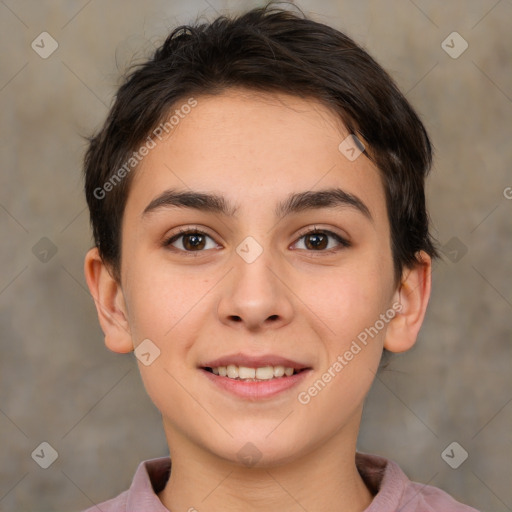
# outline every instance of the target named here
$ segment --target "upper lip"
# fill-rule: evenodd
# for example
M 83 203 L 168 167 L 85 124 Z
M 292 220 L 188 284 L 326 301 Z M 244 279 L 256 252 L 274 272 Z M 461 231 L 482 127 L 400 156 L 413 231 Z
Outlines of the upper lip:
M 272 354 L 266 355 L 252 356 L 239 353 L 225 356 L 198 365 L 203 368 L 216 368 L 222 366 L 226 366 L 230 364 L 252 368 L 256 368 L 268 366 L 283 366 L 286 368 L 292 368 L 296 370 L 311 368 L 307 365 L 287 358 Z

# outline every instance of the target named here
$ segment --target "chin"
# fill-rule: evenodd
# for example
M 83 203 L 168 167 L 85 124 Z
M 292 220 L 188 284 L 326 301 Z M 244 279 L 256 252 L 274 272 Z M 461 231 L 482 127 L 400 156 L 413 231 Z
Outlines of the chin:
M 290 435 L 289 430 L 284 429 L 280 432 L 274 427 L 275 431 L 264 429 L 257 429 L 253 428 L 244 430 L 238 436 L 231 431 L 233 438 L 224 437 L 223 442 L 208 447 L 210 452 L 214 455 L 232 463 L 238 464 L 242 467 L 268 469 L 286 464 L 296 459 L 308 451 L 307 448 L 310 442 L 303 431 L 300 437 Z M 211 437 L 207 443 L 211 445 Z

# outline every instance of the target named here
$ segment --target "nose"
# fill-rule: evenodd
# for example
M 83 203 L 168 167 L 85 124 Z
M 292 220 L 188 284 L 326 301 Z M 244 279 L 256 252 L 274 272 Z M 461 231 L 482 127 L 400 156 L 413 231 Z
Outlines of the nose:
M 291 300 L 293 294 L 290 287 L 289 279 L 283 267 L 272 261 L 268 250 L 263 252 L 256 260 L 249 263 L 237 254 L 234 255 L 234 268 L 230 273 L 224 287 L 221 291 L 221 298 L 218 304 L 218 314 L 221 322 L 235 328 L 248 330 L 253 332 L 279 328 L 289 323 L 293 315 L 293 304 Z

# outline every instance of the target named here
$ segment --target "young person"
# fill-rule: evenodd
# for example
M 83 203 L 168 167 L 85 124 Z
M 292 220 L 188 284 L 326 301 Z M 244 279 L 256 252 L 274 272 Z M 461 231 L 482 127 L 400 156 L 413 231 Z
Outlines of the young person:
M 340 31 L 271 5 L 232 18 L 220 17 L 211 23 L 176 28 L 148 62 L 134 70 L 121 87 L 104 126 L 91 141 L 85 159 L 85 188 L 95 243 L 85 258 L 85 273 L 109 350 L 121 353 L 135 351 L 145 388 L 161 414 L 171 456 L 141 462 L 129 490 L 88 510 L 108 512 L 309 510 L 314 512 L 473 511 L 439 489 L 411 482 L 393 461 L 355 451 L 364 398 L 369 390 L 384 352 L 405 352 L 415 343 L 429 299 L 431 260 L 438 255 L 429 230 L 423 184 L 431 164 L 431 144 L 421 121 L 385 71 L 365 51 Z

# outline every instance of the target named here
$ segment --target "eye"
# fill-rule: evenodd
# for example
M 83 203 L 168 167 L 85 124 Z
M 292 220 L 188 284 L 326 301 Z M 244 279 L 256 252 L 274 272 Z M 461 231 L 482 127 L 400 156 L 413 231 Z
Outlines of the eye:
M 208 234 L 201 230 L 197 229 L 185 229 L 187 230 L 182 230 L 177 234 L 166 240 L 163 244 L 165 247 L 172 246 L 178 250 L 186 252 L 201 252 L 204 250 L 217 248 L 218 246 Z M 208 246 L 208 238 L 211 242 L 210 246 Z
M 304 239 L 304 243 L 303 243 L 305 250 L 321 252 L 329 252 L 349 247 L 351 244 L 345 239 L 332 231 L 319 229 L 316 228 L 301 235 L 298 242 Z M 330 243 L 329 239 L 334 240 L 334 243 Z

